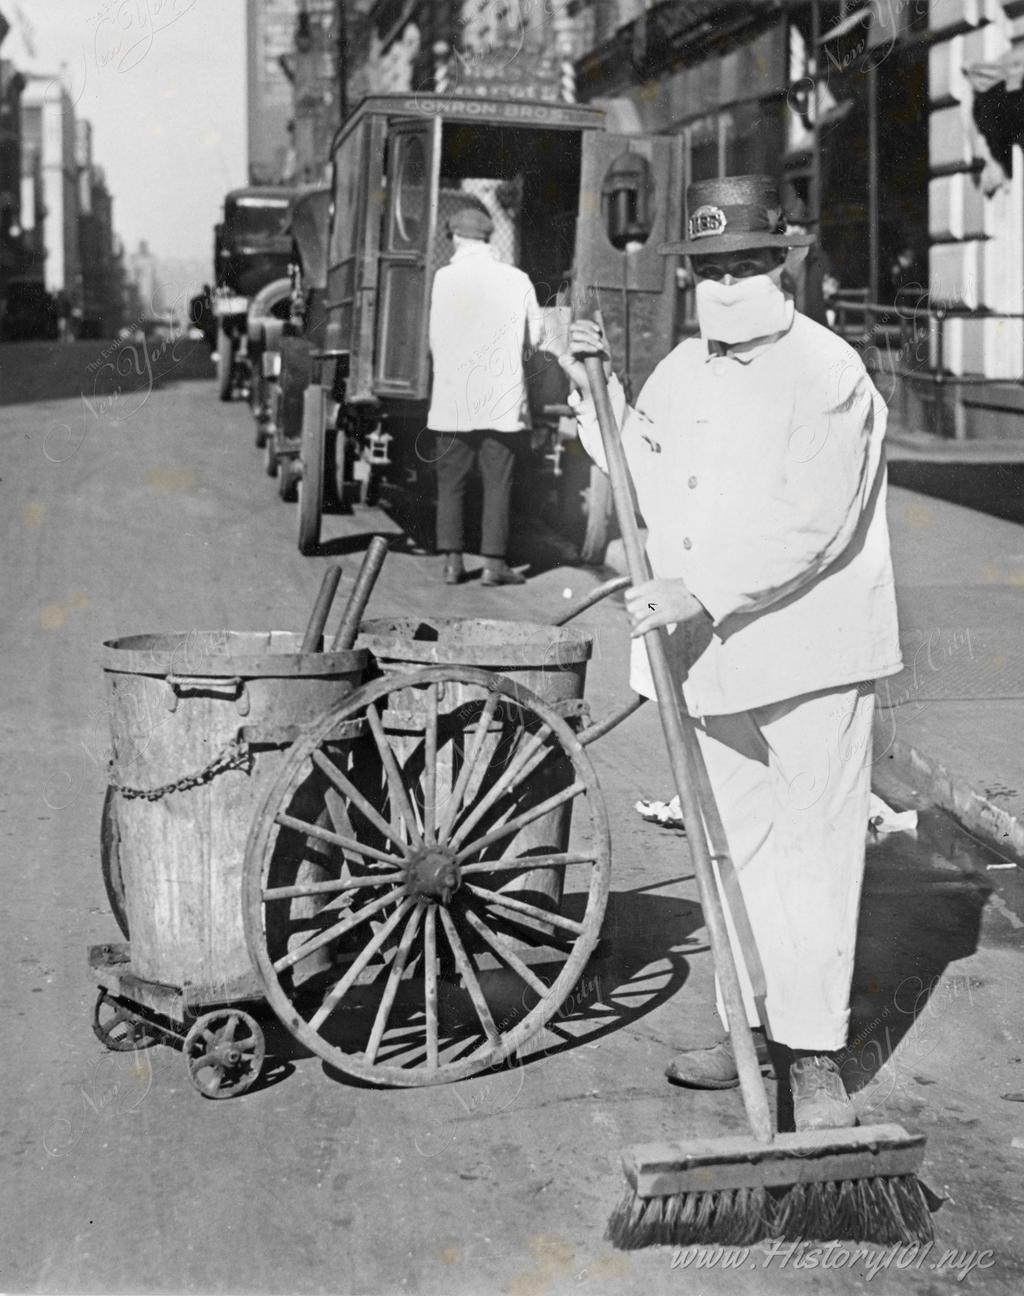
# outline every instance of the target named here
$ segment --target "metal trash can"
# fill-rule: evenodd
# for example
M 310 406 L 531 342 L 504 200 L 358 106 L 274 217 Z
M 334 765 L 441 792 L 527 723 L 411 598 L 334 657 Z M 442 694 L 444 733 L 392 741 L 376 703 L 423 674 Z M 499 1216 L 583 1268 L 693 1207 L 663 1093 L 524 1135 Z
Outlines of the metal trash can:
M 124 637 L 104 644 L 103 655 L 112 737 L 119 865 L 130 934 L 132 975 L 143 981 L 190 988 L 195 1001 L 222 1002 L 260 994 L 243 934 L 241 891 L 246 842 L 257 808 L 288 747 L 307 726 L 362 683 L 366 651 L 300 653 L 302 635 L 285 632 L 191 632 Z

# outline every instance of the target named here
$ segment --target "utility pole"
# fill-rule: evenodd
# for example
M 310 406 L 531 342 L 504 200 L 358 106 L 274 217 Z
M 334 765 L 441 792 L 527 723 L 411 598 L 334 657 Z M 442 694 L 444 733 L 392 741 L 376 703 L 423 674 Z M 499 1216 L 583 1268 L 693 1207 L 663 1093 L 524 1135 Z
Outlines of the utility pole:
M 813 62 L 812 109 L 813 113 L 812 130 L 812 162 L 809 205 L 814 230 L 820 242 L 821 238 L 821 161 L 819 67 L 821 28 L 819 0 L 811 0 L 811 23 Z
M 345 0 L 336 0 L 335 17 L 337 60 L 339 124 L 347 118 L 348 112 L 348 60 L 347 21 Z

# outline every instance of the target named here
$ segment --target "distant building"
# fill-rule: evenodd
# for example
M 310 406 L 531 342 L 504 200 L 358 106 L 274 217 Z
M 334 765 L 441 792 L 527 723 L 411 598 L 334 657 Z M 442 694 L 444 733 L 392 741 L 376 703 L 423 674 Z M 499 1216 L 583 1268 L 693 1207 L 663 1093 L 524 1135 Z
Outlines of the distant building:
M 42 191 L 42 247 L 45 251 L 43 276 L 47 289 L 54 294 L 64 293 L 72 306 L 81 306 L 82 282 L 79 237 L 79 182 L 76 158 L 75 118 L 71 98 L 58 75 L 30 74 L 21 99 L 23 206 L 26 198 L 25 180 L 36 183 L 36 157 L 39 165 L 38 181 Z M 30 202 L 38 203 L 38 194 L 29 194 Z
M 0 298 L 4 295 L 6 285 L 12 277 L 23 274 L 25 253 L 22 240 L 21 195 L 21 97 L 26 83 L 24 78 L 7 59 L 0 61 Z M 9 30 L 6 19 L 0 13 L 0 46 Z
M 86 205 L 80 218 L 80 239 L 83 279 L 83 329 L 90 336 L 113 337 L 122 323 L 121 278 L 123 274 L 117 251 L 118 245 L 113 226 L 113 201 L 106 184 L 103 168 L 91 164 L 80 176 L 80 185 Z
M 343 7 L 334 0 L 301 0 L 295 26 L 293 50 L 281 58 L 282 66 L 291 84 L 293 97 L 290 127 L 291 142 L 283 175 L 286 180 L 314 183 L 329 177 L 331 140 L 341 121 L 342 97 L 340 92 L 338 23 L 342 20 Z
M 289 126 L 293 116 L 293 90 L 281 60 L 292 53 L 300 0 L 247 0 L 247 75 L 249 182 L 254 185 L 280 183 L 288 167 L 290 143 Z
M 207 257 L 160 257 L 158 265 L 158 285 L 157 296 L 161 306 L 161 312 L 170 314 L 183 324 L 187 319 L 191 299 L 202 290 L 204 283 L 209 283 L 211 278 L 211 268 Z
M 45 206 L 43 191 L 41 143 L 30 141 L 23 133 L 21 157 L 21 240 L 25 275 L 43 280 L 46 253 L 44 224 Z
M 113 201 L 106 184 L 105 173 L 93 160 L 93 136 L 91 122 L 79 119 L 76 123 L 76 161 L 78 172 L 79 237 L 82 272 L 82 329 L 88 336 L 113 336 L 122 323 L 122 310 L 120 277 L 123 271 L 118 262 L 112 214 Z
M 118 236 L 115 245 L 115 252 L 120 270 L 121 305 L 123 321 L 130 327 L 136 327 L 146 313 L 139 295 L 138 288 L 129 271 L 129 259 L 122 240 Z
M 127 257 L 127 278 L 134 287 L 134 297 L 137 302 L 142 315 L 156 315 L 160 312 L 159 273 L 159 265 L 146 240 L 140 240 L 136 251 Z
M 378 0 L 357 0 L 356 12 L 366 11 L 365 29 L 356 22 L 351 33 L 353 67 L 361 67 L 349 81 L 354 98 L 371 93 L 439 90 L 459 94 L 497 93 L 519 98 L 574 99 L 572 20 L 569 16 L 570 0 Z M 574 10 L 585 1 L 575 0 Z

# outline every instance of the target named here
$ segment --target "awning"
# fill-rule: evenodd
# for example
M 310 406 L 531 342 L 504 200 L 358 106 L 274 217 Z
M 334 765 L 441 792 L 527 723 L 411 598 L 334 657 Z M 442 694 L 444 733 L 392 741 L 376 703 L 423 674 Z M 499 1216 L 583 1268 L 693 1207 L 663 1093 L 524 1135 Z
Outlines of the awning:
M 1005 85 L 1006 92 L 1019 93 L 1024 85 L 1024 50 L 1012 49 L 993 62 L 981 62 L 973 64 L 964 69 L 965 74 L 974 91 L 979 94 L 985 93 L 1001 85 Z
M 839 38 L 854 30 L 873 15 L 873 5 L 865 5 L 844 19 L 830 26 L 824 30 L 819 39 L 820 44 Z
M 863 67 L 864 55 L 880 47 L 892 48 L 910 33 L 910 3 L 882 5 L 877 0 L 862 5 L 842 19 L 830 24 L 821 31 L 818 43 L 824 47 L 835 41 L 842 43 L 843 38 L 853 35 L 854 39 L 849 43 L 858 57 L 859 64 Z
M 992 62 L 978 62 L 963 69 L 974 94 L 971 109 L 972 118 L 979 133 L 978 151 L 986 158 L 981 181 L 984 192 L 990 196 L 1007 184 L 1011 173 L 1013 148 L 1024 141 L 1024 50 L 1011 49 Z

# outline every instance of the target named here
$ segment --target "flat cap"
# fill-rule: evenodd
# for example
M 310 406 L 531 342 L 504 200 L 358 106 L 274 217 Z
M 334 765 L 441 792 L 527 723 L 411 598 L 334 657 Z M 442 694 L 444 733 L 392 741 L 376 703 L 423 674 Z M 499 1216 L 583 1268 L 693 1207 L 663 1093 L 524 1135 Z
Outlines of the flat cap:
M 449 233 L 480 240 L 486 240 L 493 232 L 494 225 L 491 217 L 487 212 L 476 206 L 467 206 L 458 210 L 449 218 L 448 225 Z

